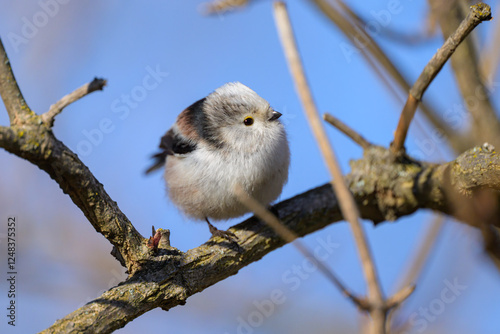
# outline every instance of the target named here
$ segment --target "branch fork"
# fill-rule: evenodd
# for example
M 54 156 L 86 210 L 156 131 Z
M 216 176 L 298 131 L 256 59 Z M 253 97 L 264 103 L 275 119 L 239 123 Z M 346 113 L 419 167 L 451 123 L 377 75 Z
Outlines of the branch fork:
M 400 117 L 391 146 L 393 153 L 397 154 L 403 149 L 409 127 L 414 116 L 419 103 L 430 84 L 460 44 L 474 28 L 484 21 L 488 21 L 492 19 L 490 6 L 482 3 L 479 3 L 471 6 L 468 14 L 454 33 L 448 38 L 440 49 L 436 53 L 425 67 L 419 77 L 410 90 L 408 98 L 402 111 Z
M 279 219 L 257 205 L 252 207 L 252 199 L 240 194 L 243 200 L 268 225 L 262 224 L 254 217 L 232 228 L 242 242 L 240 252 L 230 249 L 212 239 L 205 244 L 184 253 L 170 247 L 168 230 L 154 229 L 149 241 L 144 239 L 105 191 L 103 187 L 72 151 L 54 137 L 50 130 L 56 117 L 65 107 L 94 91 L 103 89 L 107 81 L 97 78 L 64 97 L 41 116 L 37 116 L 30 110 L 23 98 L 12 72 L 8 58 L 0 40 L 0 91 L 9 115 L 11 127 L 0 126 L 0 146 L 12 153 L 21 156 L 47 172 L 82 211 L 97 231 L 102 234 L 113 244 L 116 256 L 129 271 L 129 278 L 100 297 L 55 323 L 47 332 L 83 332 L 91 329 L 104 333 L 109 333 L 151 309 L 159 307 L 165 310 L 185 303 L 186 298 L 227 277 L 286 243 L 345 218 L 352 226 L 368 288 L 368 298 L 357 297 L 346 288 L 327 267 L 321 269 L 359 308 L 371 313 L 378 334 L 385 332 L 387 313 L 407 298 L 416 287 L 408 285 L 388 299 L 384 297 L 366 237 L 359 221 L 360 217 L 376 220 L 385 214 L 379 205 L 370 202 L 373 195 L 362 189 L 358 193 L 355 188 L 363 183 L 350 181 L 367 173 L 367 168 L 358 168 L 358 175 L 343 177 L 333 151 L 328 142 L 303 71 L 287 12 L 283 3 L 276 3 L 275 8 L 276 19 L 286 54 L 300 95 L 309 119 L 320 144 L 333 179 L 331 183 L 312 190 L 276 205 Z M 420 208 L 429 208 L 449 213 L 443 201 L 447 194 L 444 190 L 443 175 L 449 175 L 453 185 L 466 189 L 475 189 L 480 185 L 500 190 L 498 171 L 492 167 L 500 165 L 500 159 L 494 151 L 486 149 L 465 153 L 454 162 L 440 166 L 430 166 L 415 163 L 412 170 L 405 170 L 406 180 L 394 180 L 394 196 L 406 197 L 403 185 L 414 184 L 412 196 L 428 197 L 428 202 L 413 201 L 394 216 L 408 214 Z M 372 153 L 379 157 L 382 149 L 373 145 L 340 121 L 327 115 L 326 119 L 361 146 L 367 155 Z M 43 141 L 47 154 L 41 156 L 39 151 L 26 144 L 26 136 L 18 136 L 17 128 L 35 115 L 43 122 L 31 134 L 35 144 Z M 473 8 L 480 20 L 488 15 L 489 7 L 481 4 Z M 410 95 L 414 100 L 407 109 L 416 109 L 425 89 L 419 95 L 411 90 Z M 413 115 L 403 111 L 408 116 L 404 122 L 407 131 Z M 470 161 L 475 161 L 481 170 L 470 169 Z M 396 145 L 403 147 L 406 133 L 401 132 L 402 143 Z M 352 167 L 366 167 L 359 160 Z M 307 255 L 308 250 L 296 243 L 301 251 Z M 167 256 L 160 250 L 172 250 Z M 278 232 L 283 224 L 289 227 Z M 356 203 L 365 203 L 357 207 Z

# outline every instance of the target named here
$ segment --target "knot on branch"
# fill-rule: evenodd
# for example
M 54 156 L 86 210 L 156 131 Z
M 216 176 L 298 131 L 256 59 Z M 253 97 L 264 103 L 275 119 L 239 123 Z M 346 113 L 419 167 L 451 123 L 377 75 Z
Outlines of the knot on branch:
M 345 177 L 350 189 L 356 199 L 363 217 L 371 219 L 375 224 L 385 220 L 393 220 L 401 216 L 410 214 L 421 208 L 431 209 L 455 215 L 452 203 L 457 201 L 462 197 L 477 198 L 477 194 L 486 189 L 493 190 L 493 198 L 500 198 L 500 157 L 492 145 L 486 143 L 481 146 L 474 147 L 464 152 L 453 161 L 442 164 L 434 164 L 417 161 L 406 155 L 401 155 L 398 159 L 394 159 L 394 155 L 389 150 L 382 147 L 373 146 L 365 150 L 363 158 L 355 161 L 351 161 L 351 172 Z
M 374 223 L 378 223 L 385 220 L 392 221 L 402 215 L 414 212 L 418 207 L 418 201 L 415 195 L 416 191 L 417 177 L 421 174 L 423 167 L 421 163 L 405 155 L 395 161 L 394 156 L 391 151 L 385 148 L 377 146 L 373 146 L 365 150 L 363 158 L 355 161 L 350 161 L 351 171 L 346 177 L 350 189 L 354 194 L 356 198 L 363 198 L 362 202 L 358 204 L 362 212 L 365 208 L 374 207 L 378 208 L 379 214 L 377 215 L 372 212 L 369 215 Z
M 171 247 L 169 237 L 170 239 L 170 230 L 166 229 L 161 229 L 155 230 L 154 226 L 152 226 L 152 235 L 147 241 L 147 246 L 154 251 L 156 251 L 159 249 L 168 249 Z

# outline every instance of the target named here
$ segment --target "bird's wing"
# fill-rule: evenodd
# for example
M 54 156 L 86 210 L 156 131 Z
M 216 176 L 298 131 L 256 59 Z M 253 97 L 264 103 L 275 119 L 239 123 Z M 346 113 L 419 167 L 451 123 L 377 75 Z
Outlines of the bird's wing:
M 153 160 L 153 164 L 147 169 L 145 173 L 148 174 L 155 170 L 161 168 L 165 163 L 166 159 L 168 155 L 182 155 L 187 154 L 191 152 L 196 148 L 196 144 L 189 141 L 175 129 L 171 128 L 161 139 L 159 147 L 160 151 L 152 156 Z

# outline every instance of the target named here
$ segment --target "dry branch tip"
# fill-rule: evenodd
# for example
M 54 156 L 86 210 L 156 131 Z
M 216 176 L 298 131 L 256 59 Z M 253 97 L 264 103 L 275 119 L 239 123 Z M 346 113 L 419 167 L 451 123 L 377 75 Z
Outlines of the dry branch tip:
M 50 107 L 49 111 L 41 115 L 42 121 L 50 127 L 52 127 L 56 116 L 63 111 L 63 109 L 72 103 L 95 91 L 102 90 L 107 84 L 107 80 L 102 78 L 95 77 L 91 82 L 84 85 L 80 87 L 71 93 L 66 95 L 57 102 Z
M 478 3 L 469 7 L 471 8 L 471 9 L 473 13 L 479 20 L 484 21 L 489 21 L 493 19 L 492 15 L 491 14 L 491 8 L 489 5 L 482 3 Z
M 220 14 L 228 11 L 232 11 L 236 9 L 247 5 L 250 0 L 219 0 L 204 4 L 201 10 L 204 15 Z

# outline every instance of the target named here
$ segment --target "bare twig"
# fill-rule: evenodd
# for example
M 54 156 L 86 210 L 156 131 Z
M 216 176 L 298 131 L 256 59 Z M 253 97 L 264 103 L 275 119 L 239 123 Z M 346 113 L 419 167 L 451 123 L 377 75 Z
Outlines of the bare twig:
M 8 114 L 9 116 L 10 124 L 13 125 L 21 123 L 34 114 L 28 106 L 20 90 L 12 70 L 10 62 L 1 39 L 0 40 L 0 92 Z
M 387 299 L 386 304 L 388 309 L 390 309 L 394 308 L 398 306 L 403 302 L 412 294 L 415 289 L 415 285 L 413 284 L 407 285 L 409 286 L 404 287 L 392 296 Z
M 408 99 L 402 112 L 400 118 L 395 134 L 394 141 L 391 146 L 393 152 L 397 153 L 403 148 L 409 126 L 417 108 L 418 104 L 429 85 L 456 49 L 458 45 L 462 42 L 473 29 L 482 22 L 491 19 L 491 11 L 489 6 L 481 3 L 471 6 L 470 12 L 457 29 L 446 41 L 443 45 L 431 59 L 424 69 L 415 83 L 409 93 Z
M 472 118 L 467 136 L 467 141 L 468 147 L 484 142 L 489 142 L 500 148 L 500 121 L 492 101 L 491 95 L 495 88 L 491 87 L 487 88 L 485 85 L 492 76 L 482 77 L 480 69 L 480 54 L 485 53 L 478 51 L 478 38 L 472 35 L 459 46 L 451 59 L 451 66 L 459 89 L 463 100 L 463 106 L 469 111 Z M 433 12 L 434 12 L 442 31 L 444 39 L 452 35 L 469 11 L 464 5 L 466 1 L 460 0 L 453 0 L 443 1 L 429 0 Z M 494 40 L 488 39 L 487 44 L 496 45 Z M 490 84 L 494 83 L 490 80 Z
M 384 333 L 386 316 L 384 306 L 384 298 L 372 256 L 364 230 L 359 221 L 359 213 L 356 204 L 343 179 L 341 171 L 334 153 L 333 148 L 330 144 L 311 94 L 299 55 L 292 28 L 286 7 L 283 2 L 274 2 L 274 8 L 275 20 L 283 47 L 298 93 L 300 97 L 309 122 L 330 172 L 334 189 L 339 199 L 340 208 L 345 219 L 350 223 L 361 260 L 362 265 L 369 292 L 369 299 L 373 306 L 371 312 L 374 327 L 378 333 Z
M 329 113 L 326 113 L 322 116 L 325 120 L 359 145 L 364 149 L 368 148 L 373 145 L 364 138 L 364 137 L 347 125 Z
M 62 112 L 63 109 L 72 103 L 97 90 L 102 90 L 107 83 L 105 79 L 98 78 L 94 78 L 91 82 L 84 85 L 80 87 L 71 93 L 66 95 L 57 102 L 51 106 L 47 112 L 41 115 L 42 121 L 50 127 L 52 127 L 54 122 L 55 116 Z
M 415 113 L 418 106 L 418 100 L 410 94 L 408 97 L 398 122 L 397 128 L 394 134 L 394 140 L 392 144 L 391 142 L 391 147 L 395 153 L 400 152 L 404 145 L 410 125 L 413 119 Z
M 416 250 L 407 262 L 409 268 L 402 271 L 402 275 L 398 279 L 394 290 L 397 291 L 408 285 L 415 284 L 420 276 L 426 263 L 428 262 L 430 254 L 442 229 L 444 222 L 444 215 L 436 215 L 432 220 L 429 227 L 422 237 Z M 396 305 L 390 315 L 391 320 L 398 317 L 399 305 Z M 395 322 L 391 321 L 391 325 Z
M 293 242 L 293 246 L 306 258 L 310 260 L 336 287 L 356 305 L 362 310 L 369 311 L 369 305 L 365 299 L 356 296 L 337 278 L 336 274 L 321 261 L 299 240 L 297 240 L 298 235 L 281 223 L 279 219 L 255 199 L 248 195 L 240 185 L 237 185 L 234 190 L 235 194 L 243 205 L 244 205 L 269 226 L 273 229 L 275 233 L 281 237 L 285 242 L 289 243 Z
M 395 286 L 396 291 L 403 287 L 416 282 L 421 273 L 431 251 L 442 229 L 444 222 L 444 215 L 436 215 L 432 220 L 429 227 L 421 239 L 418 247 L 411 259 L 406 263 L 410 263 L 409 268 L 403 270 L 404 275 L 402 275 Z
M 132 273 L 138 269 L 137 260 L 145 246 L 145 241 L 123 213 L 105 191 L 103 186 L 73 152 L 55 137 L 52 131 L 41 122 L 41 117 L 29 109 L 24 100 L 10 68 L 8 57 L 0 42 L 0 52 L 2 59 L 0 66 L 0 93 L 11 118 L 11 127 L 0 127 L 0 146 L 9 152 L 26 159 L 46 172 L 56 181 L 64 193 L 68 194 L 75 204 L 80 208 L 94 228 L 115 246 L 113 255 Z
M 410 91 L 411 95 L 418 100 L 420 100 L 429 85 L 461 42 L 463 41 L 474 28 L 482 22 L 491 20 L 491 10 L 489 6 L 485 4 L 479 3 L 470 7 L 471 9 L 467 16 L 456 30 L 446 41 L 443 45 L 431 59 L 422 72 Z
M 327 0 L 312 0 L 321 10 L 344 34 L 356 46 L 356 51 L 360 52 L 361 54 L 379 77 L 386 85 L 399 102 L 401 98 L 389 83 L 379 67 L 383 68 L 388 75 L 400 88 L 406 94 L 411 89 L 410 85 L 379 45 L 364 29 L 362 25 L 362 20 L 351 10 L 349 6 L 342 1 L 335 1 L 343 10 L 345 14 L 343 14 Z M 422 102 L 420 106 L 425 117 L 448 138 L 453 139 L 456 137 L 456 133 L 448 126 L 433 108 L 429 104 Z
M 215 0 L 213 1 L 205 4 L 205 8 L 204 9 L 207 15 L 208 14 L 213 14 L 220 13 L 233 10 L 247 5 L 249 1 L 250 0 Z
M 490 84 L 490 83 L 494 78 L 497 73 L 500 62 L 500 48 L 498 47 L 500 44 L 500 20 L 494 20 L 495 24 L 493 36 L 490 42 L 485 45 L 485 49 L 481 51 L 479 64 L 478 64 L 481 75 L 485 81 L 486 84 Z M 500 7 L 497 7 L 496 12 L 497 18 L 500 17 Z

